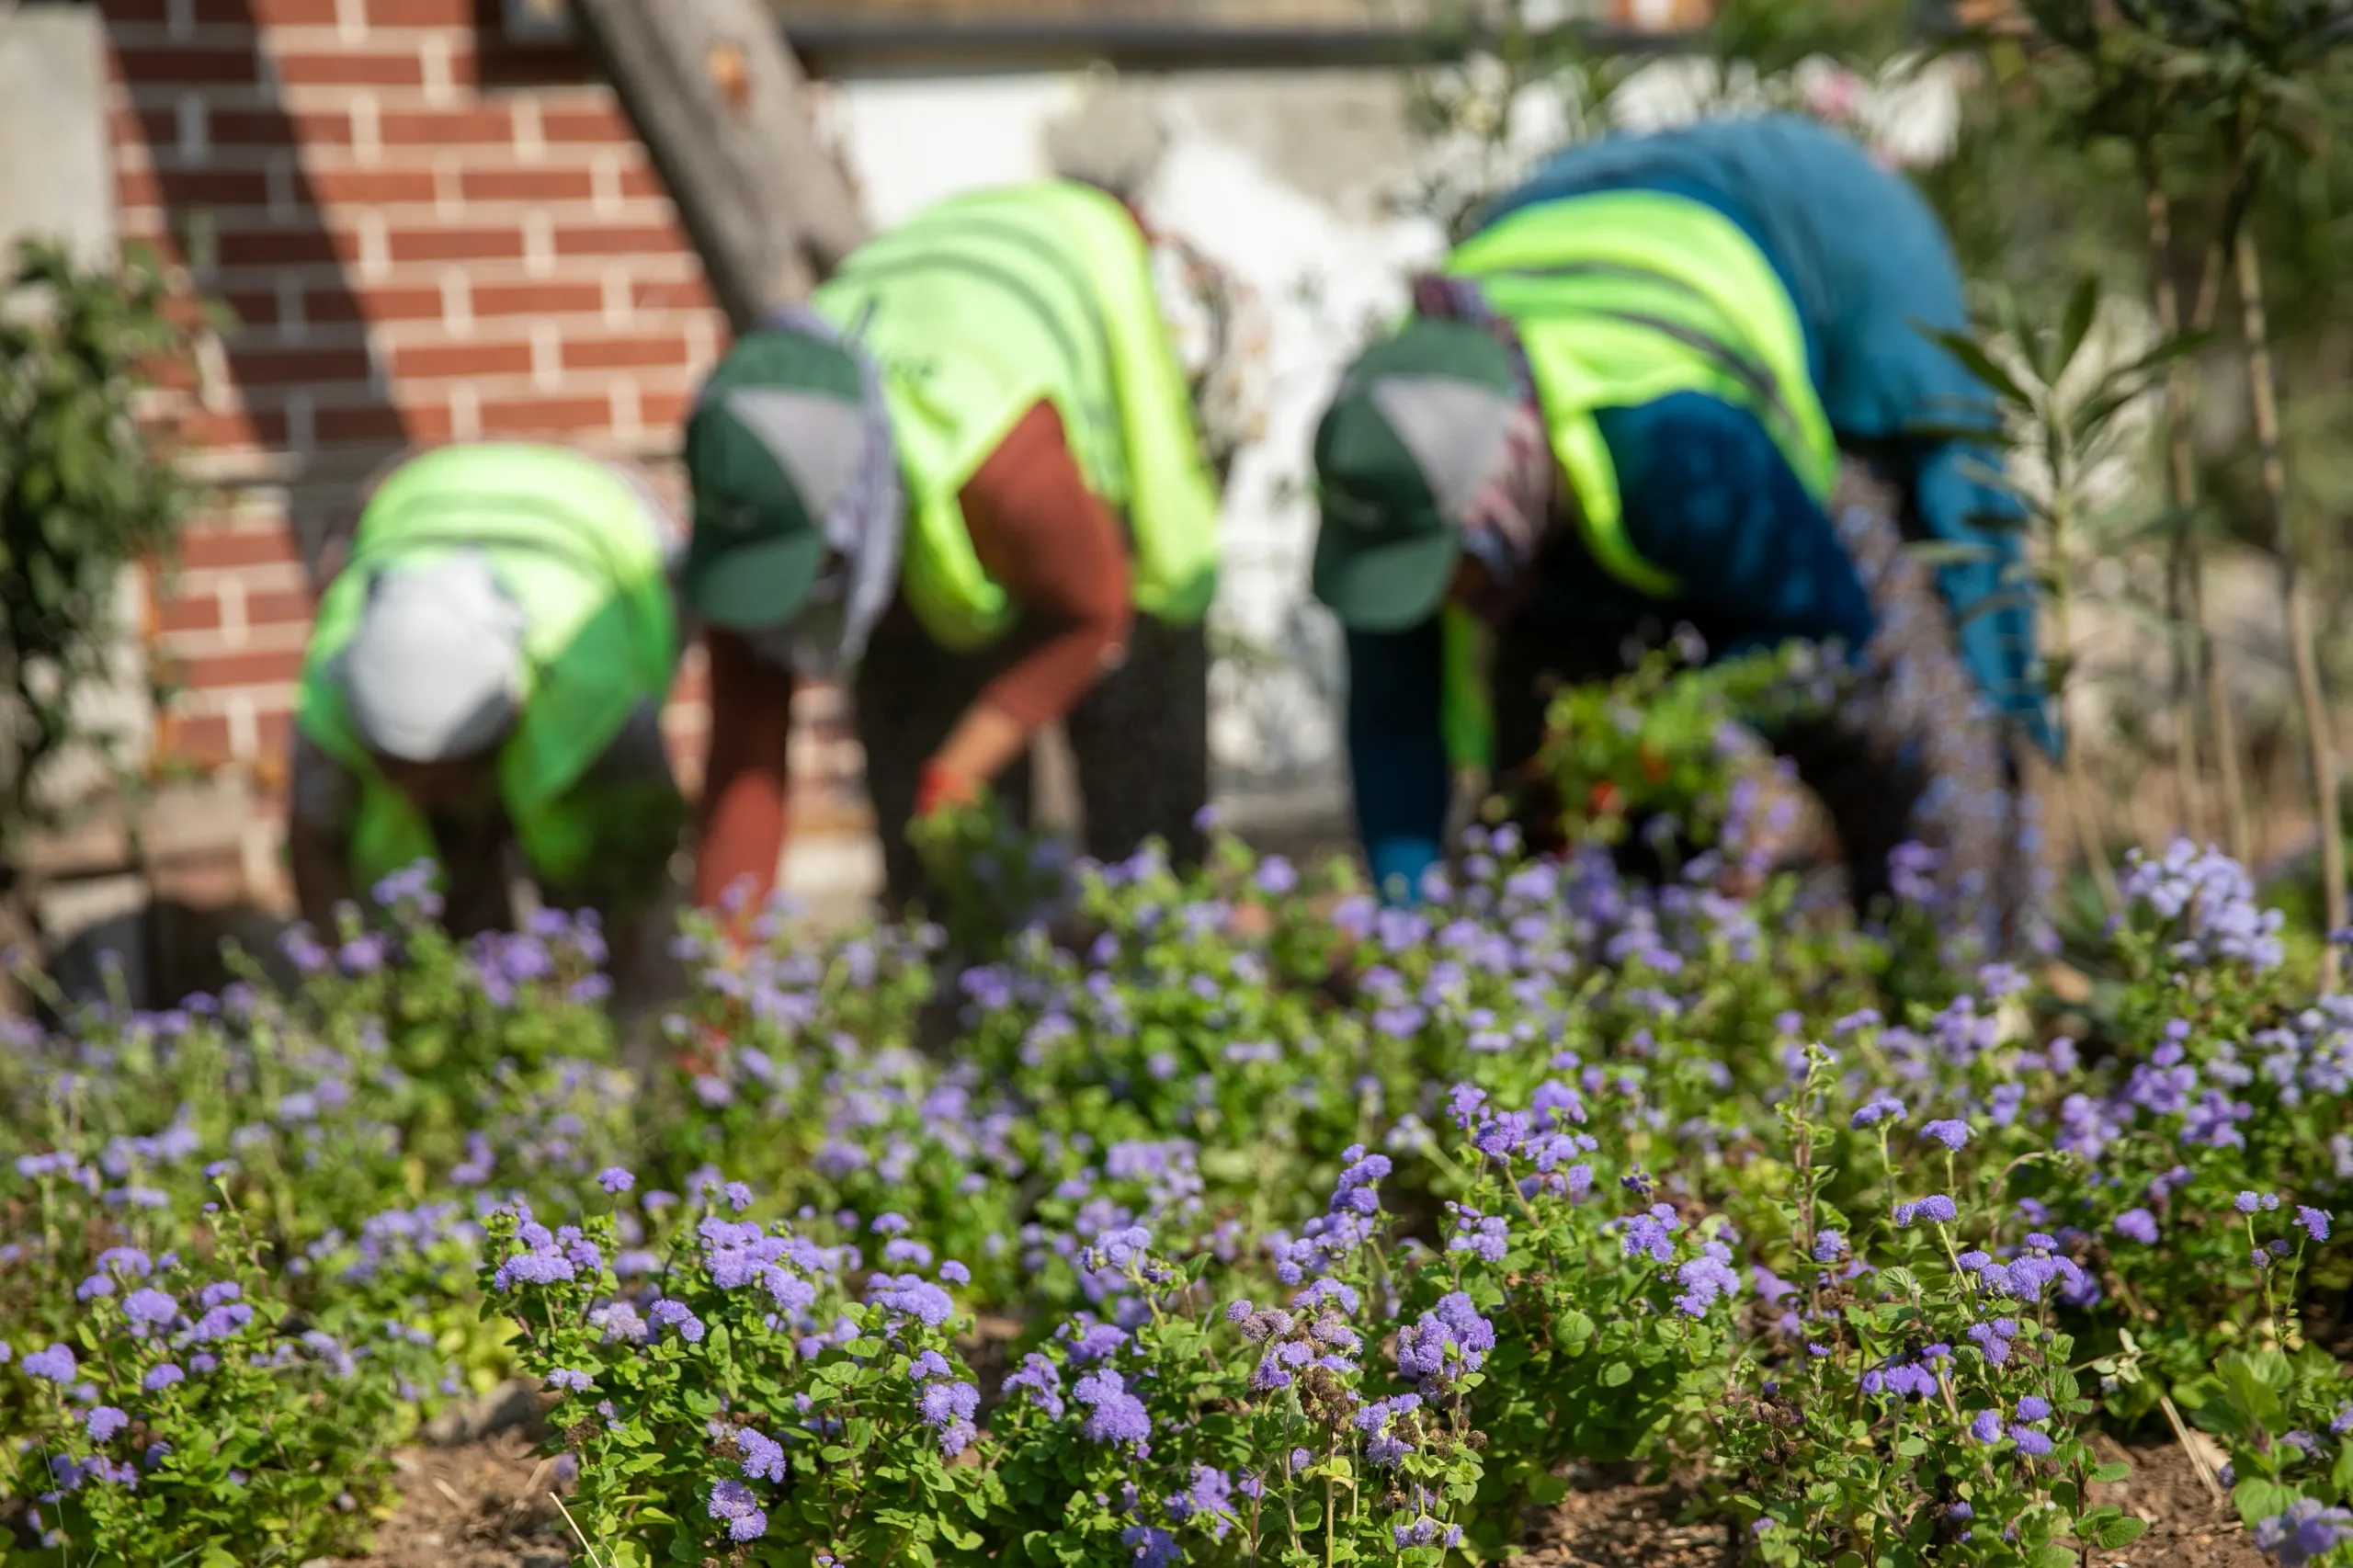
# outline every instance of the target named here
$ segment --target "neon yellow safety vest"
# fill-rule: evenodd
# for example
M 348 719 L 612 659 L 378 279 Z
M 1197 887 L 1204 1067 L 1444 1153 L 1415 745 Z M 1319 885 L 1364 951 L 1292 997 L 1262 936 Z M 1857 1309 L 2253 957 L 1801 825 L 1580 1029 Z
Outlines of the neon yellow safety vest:
M 1042 399 L 1056 407 L 1089 489 L 1128 519 L 1136 608 L 1167 623 L 1190 624 L 1205 614 L 1215 587 L 1218 501 L 1194 424 L 1188 392 L 1158 307 L 1142 233 L 1112 197 L 1077 183 L 1048 182 L 963 195 L 941 202 L 858 250 L 812 300 L 815 309 L 860 340 L 881 360 L 911 517 L 902 566 L 904 596 L 934 637 L 951 650 L 980 648 L 1009 630 L 1020 608 L 986 573 L 974 551 L 958 496 L 1022 415 Z
M 1679 392 L 1699 392 L 1747 410 L 1758 418 L 1809 493 L 1826 504 L 1838 471 L 1836 443 L 1812 382 L 1799 312 L 1767 257 L 1734 222 L 1701 202 L 1661 193 L 1611 190 L 1547 201 L 1522 209 L 1470 238 L 1451 255 L 1445 270 L 1477 282 L 1488 304 L 1517 328 L 1581 536 L 1598 564 L 1640 592 L 1667 599 L 1681 592 L 1676 578 L 1637 552 L 1628 536 L 1615 469 L 1594 416 L 1597 409 L 1640 405 Z M 1458 767 L 1491 766 L 1493 739 L 1484 686 L 1469 661 L 1476 640 L 1460 628 L 1447 638 L 1446 711 L 1449 751 Z
M 461 549 L 480 550 L 524 612 L 526 667 L 521 717 L 496 760 L 503 804 L 533 874 L 555 888 L 575 885 L 592 874 L 601 824 L 569 794 L 641 704 L 665 695 L 677 652 L 678 631 L 658 540 L 642 515 L 642 502 L 621 477 L 593 458 L 553 446 L 481 444 L 443 448 L 402 465 L 376 491 L 360 520 L 350 559 L 322 597 L 297 697 L 297 722 L 313 742 L 360 777 L 361 799 L 350 850 L 353 875 L 361 888 L 438 852 L 426 819 L 384 780 L 350 721 L 335 662 L 358 628 L 372 575 L 391 564 L 420 564 Z

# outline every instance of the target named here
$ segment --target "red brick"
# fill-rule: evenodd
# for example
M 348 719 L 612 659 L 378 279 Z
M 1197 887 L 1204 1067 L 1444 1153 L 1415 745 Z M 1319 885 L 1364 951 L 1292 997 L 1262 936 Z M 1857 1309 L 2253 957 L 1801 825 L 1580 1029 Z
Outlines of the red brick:
M 657 172 L 648 165 L 632 164 L 622 168 L 620 183 L 620 193 L 626 198 L 637 199 L 653 198 L 667 198 L 669 193 Z
M 260 81 L 257 51 L 252 44 L 224 47 L 178 42 L 168 48 L 135 48 L 112 50 L 114 64 L 123 81 L 132 85 L 252 85 Z
M 445 298 L 438 288 L 409 286 L 359 286 L 350 290 L 313 291 L 305 300 L 314 321 L 339 321 L 362 318 L 371 323 L 440 320 L 444 313 Z
M 261 170 L 175 169 L 158 171 L 154 167 L 119 170 L 117 180 L 117 199 L 125 208 L 164 205 L 227 208 L 265 206 L 268 199 L 268 182 Z
M 367 18 L 373 26 L 393 28 L 471 28 L 477 21 L 476 0 L 367 0 Z
M 642 280 L 632 285 L 632 303 L 640 311 L 709 311 L 716 308 L 706 280 L 699 273 L 687 278 L 662 281 Z
M 307 622 L 313 617 L 315 608 L 313 597 L 310 593 L 297 590 L 266 590 L 247 593 L 244 610 L 247 622 L 257 627 Z
M 689 360 L 689 348 L 683 335 L 671 334 L 659 336 L 566 341 L 563 352 L 563 368 L 568 370 L 600 370 L 685 366 Z
M 639 256 L 674 253 L 686 249 L 686 243 L 680 232 L 671 225 L 637 223 L 560 226 L 555 233 L 555 248 L 560 256 Z
M 231 373 L 239 382 L 251 385 L 309 386 L 326 383 L 367 381 L 372 369 L 365 350 L 356 346 L 309 347 L 268 347 L 232 346 L 227 356 Z
M 359 246 L 356 236 L 334 234 L 315 229 L 286 231 L 236 232 L 217 234 L 215 241 L 217 259 L 222 267 L 267 267 L 308 265 L 331 265 L 358 258 Z
M 283 414 L 276 411 L 238 409 L 227 411 L 194 410 L 188 415 L 182 426 L 184 438 L 197 447 L 223 448 L 254 447 L 272 449 L 284 446 L 288 432 Z
M 641 392 L 639 412 L 641 424 L 650 430 L 683 425 L 691 407 L 694 395 L 688 392 Z
M 178 551 L 178 564 L 187 569 L 227 569 L 267 564 L 301 563 L 291 529 L 222 529 L 199 526 L 183 533 Z
M 392 446 L 409 438 L 412 433 L 406 412 L 381 403 L 317 409 L 312 420 L 315 440 L 322 445 L 381 443 Z
M 314 199 L 321 203 L 364 205 L 397 203 L 426 203 L 437 199 L 438 182 L 430 171 L 419 169 L 333 169 L 304 173 L 299 183 L 306 184 Z
M 460 191 L 466 200 L 545 202 L 586 201 L 594 196 L 594 179 L 588 169 L 544 167 L 463 171 L 460 180 Z
M 230 725 L 225 716 L 200 714 L 175 717 L 170 727 L 168 748 L 173 756 L 201 765 L 222 765 L 233 760 Z
M 509 109 L 500 107 L 486 108 L 386 112 L 380 119 L 381 138 L 386 147 L 443 146 L 481 143 L 512 146 L 513 120 Z
M 485 403 L 481 410 L 482 430 L 487 436 L 559 435 L 609 427 L 610 409 L 608 402 L 601 397 L 529 399 Z
M 382 48 L 279 53 L 277 64 L 281 80 L 290 86 L 358 87 L 380 86 L 422 87 L 425 83 L 423 62 L 415 51 Z
M 349 115 L 340 112 L 298 111 L 259 108 L 216 108 L 208 116 L 210 142 L 220 148 L 347 147 L 352 142 Z M 165 113 L 162 129 L 150 128 L 149 141 L 166 149 L 176 143 L 176 122 Z
M 601 309 L 603 299 L 602 290 L 595 284 L 551 282 L 512 284 L 477 284 L 470 290 L 473 315 L 481 319 L 592 312 Z
M 443 298 L 438 289 L 415 285 L 349 288 L 325 282 L 303 290 L 303 320 L 314 328 L 346 326 L 365 322 L 438 321 L 443 313 Z M 273 289 L 247 287 L 224 290 L 219 297 L 234 313 L 237 326 L 252 332 L 278 324 L 278 296 Z M 241 334 L 231 332 L 233 347 Z
M 160 630 L 167 634 L 213 631 L 222 624 L 222 607 L 217 595 L 208 594 L 170 597 L 160 605 L 157 619 Z
M 182 655 L 178 657 L 180 684 L 201 691 L 227 687 L 255 686 L 293 681 L 301 671 L 304 653 L 299 648 Z
M 460 227 L 394 230 L 389 236 L 389 255 L 394 263 L 475 261 L 520 258 L 524 254 L 524 239 L 519 228 L 508 226 L 496 228 Z
M 550 143 L 635 144 L 635 132 L 625 116 L 615 104 L 544 109 L 541 116 L 543 138 Z
M 188 12 L 198 25 L 209 28 L 234 27 L 258 23 L 265 26 L 333 25 L 338 20 L 336 0 L 191 0 Z M 161 25 L 171 19 L 172 0 L 102 0 L 102 9 L 108 23 Z
M 392 364 L 393 374 L 400 379 L 467 378 L 530 373 L 533 358 L 529 346 L 522 344 L 435 343 L 395 350 Z

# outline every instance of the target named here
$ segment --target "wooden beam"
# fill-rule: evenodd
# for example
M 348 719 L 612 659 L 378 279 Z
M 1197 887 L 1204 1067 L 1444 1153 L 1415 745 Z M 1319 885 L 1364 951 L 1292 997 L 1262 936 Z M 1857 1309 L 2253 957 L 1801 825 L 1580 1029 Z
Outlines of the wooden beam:
M 867 227 L 845 173 L 819 143 L 808 115 L 804 80 L 769 10 L 758 0 L 571 0 L 574 26 L 599 71 L 610 83 L 680 211 L 717 299 L 735 331 L 746 332 L 774 307 L 801 299 L 867 236 Z

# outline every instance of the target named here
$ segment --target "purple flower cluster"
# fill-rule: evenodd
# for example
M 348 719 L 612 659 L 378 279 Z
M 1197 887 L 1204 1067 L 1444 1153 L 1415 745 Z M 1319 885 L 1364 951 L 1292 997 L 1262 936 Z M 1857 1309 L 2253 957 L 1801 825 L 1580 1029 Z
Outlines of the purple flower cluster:
M 1480 1369 L 1486 1354 L 1494 1349 L 1497 1340 L 1492 1324 L 1480 1314 L 1467 1294 L 1458 1291 L 1448 1294 L 1414 1324 L 1399 1330 L 1395 1355 L 1398 1375 L 1403 1380 L 1418 1383 L 1427 1394 L 1441 1394 L 1453 1376 Z
M 1089 1412 L 1082 1423 L 1082 1434 L 1092 1442 L 1133 1445 L 1141 1451 L 1152 1430 L 1152 1422 L 1142 1402 L 1129 1391 L 1119 1371 L 1104 1369 L 1080 1376 L 1073 1386 L 1073 1397 Z

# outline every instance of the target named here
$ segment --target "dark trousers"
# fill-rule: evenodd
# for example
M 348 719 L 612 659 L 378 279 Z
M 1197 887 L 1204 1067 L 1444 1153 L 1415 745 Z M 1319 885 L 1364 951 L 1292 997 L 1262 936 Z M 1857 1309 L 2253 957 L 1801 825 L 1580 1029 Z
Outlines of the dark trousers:
M 1173 627 L 1139 615 L 1123 662 L 1089 692 L 1064 720 L 1083 800 L 1085 852 L 1104 862 L 1124 858 L 1150 835 L 1163 838 L 1178 866 L 1198 863 L 1205 844 L 1195 819 L 1208 801 L 1208 644 L 1203 626 Z M 866 779 L 884 861 L 887 905 L 895 912 L 926 893 L 926 876 L 908 836 L 923 763 L 936 753 L 973 699 L 1028 645 L 1018 631 L 998 646 L 962 655 L 939 648 L 903 603 L 877 626 L 854 681 L 856 724 L 866 759 Z M 995 790 L 1015 820 L 1027 825 L 1030 818 L 1031 770 L 1027 755 L 995 782 Z

